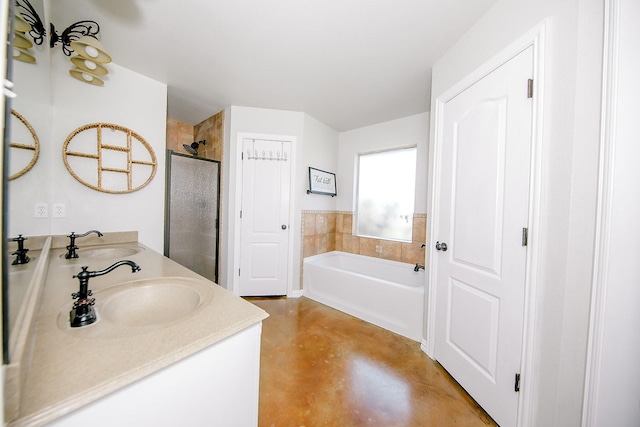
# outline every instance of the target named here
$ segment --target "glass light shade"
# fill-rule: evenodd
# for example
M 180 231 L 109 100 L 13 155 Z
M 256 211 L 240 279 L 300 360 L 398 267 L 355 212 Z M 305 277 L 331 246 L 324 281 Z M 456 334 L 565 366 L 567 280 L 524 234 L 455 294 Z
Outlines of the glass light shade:
M 102 65 L 84 57 L 79 55 L 71 57 L 70 59 L 74 66 L 83 71 L 88 72 L 94 75 L 108 75 L 108 69 Z
M 36 62 L 36 58 L 24 49 L 14 47 L 13 51 L 13 55 L 12 58 L 19 61 L 27 63 L 34 63 Z
M 93 85 L 100 86 L 104 86 L 104 81 L 98 77 L 92 74 L 77 68 L 72 68 L 69 72 L 71 76 L 80 81 Z
M 14 31 L 24 33 L 31 30 L 31 26 L 23 17 L 16 13 L 14 16 Z
M 24 49 L 28 49 L 32 47 L 33 47 L 33 43 L 25 37 L 22 33 L 14 31 L 14 35 L 13 44 L 16 47 Z
M 70 47 L 79 55 L 89 59 L 97 63 L 107 63 L 112 61 L 111 57 L 107 54 L 102 45 L 98 40 L 90 36 L 84 36 L 70 43 Z

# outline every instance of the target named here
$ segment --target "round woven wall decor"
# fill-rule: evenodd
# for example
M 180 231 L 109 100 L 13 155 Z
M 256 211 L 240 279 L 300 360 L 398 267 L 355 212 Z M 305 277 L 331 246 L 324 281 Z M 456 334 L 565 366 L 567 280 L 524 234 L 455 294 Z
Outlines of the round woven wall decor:
M 39 156 L 39 139 L 34 129 L 28 121 L 20 114 L 14 110 L 11 110 L 11 115 L 17 118 L 26 128 L 30 134 L 33 140 L 26 143 L 10 142 L 10 149 L 33 151 L 33 155 L 27 165 L 19 171 L 9 176 L 10 181 L 20 177 L 25 174 L 30 170 L 31 170 L 37 161 Z M 15 134 L 17 129 L 13 133 Z
M 152 147 L 147 141 L 134 131 L 119 125 L 107 123 L 92 123 L 80 127 L 72 132 L 67 138 L 63 146 L 63 158 L 66 168 L 73 177 L 85 186 L 98 191 L 113 194 L 131 193 L 145 187 L 155 176 L 157 165 L 156 157 Z

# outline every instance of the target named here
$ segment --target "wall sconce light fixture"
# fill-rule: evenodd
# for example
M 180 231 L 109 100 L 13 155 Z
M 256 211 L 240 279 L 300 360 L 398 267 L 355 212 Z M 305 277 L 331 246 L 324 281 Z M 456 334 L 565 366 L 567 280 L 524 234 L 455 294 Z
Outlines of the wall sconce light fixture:
M 200 144 L 205 145 L 206 145 L 206 140 L 200 140 L 202 141 L 197 141 L 190 144 L 183 144 L 183 148 L 188 152 L 193 155 L 197 155 L 198 153 L 198 148 Z
M 54 24 L 50 22 L 49 47 L 53 48 L 60 42 L 64 54 L 69 57 L 74 66 L 70 71 L 71 76 L 86 83 L 101 86 L 105 84 L 101 78 L 108 74 L 108 70 L 103 64 L 111 62 L 111 58 L 97 38 L 100 29 L 97 22 L 90 20 L 84 20 L 75 23 L 66 28 L 60 34 L 56 30 Z M 15 50 L 13 58 L 25 62 L 35 62 L 35 57 L 27 50 L 34 45 L 26 36 L 27 32 L 36 45 L 42 45 L 47 34 L 44 24 L 34 8 L 27 0 L 15 0 L 14 39 Z M 75 52 L 76 56 L 70 56 Z

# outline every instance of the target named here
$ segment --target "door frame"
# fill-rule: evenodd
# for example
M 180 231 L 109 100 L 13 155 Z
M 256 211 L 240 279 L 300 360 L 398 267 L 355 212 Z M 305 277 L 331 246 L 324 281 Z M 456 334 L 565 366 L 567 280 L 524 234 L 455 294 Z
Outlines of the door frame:
M 602 75 L 601 117 L 598 174 L 598 190 L 594 258 L 591 288 L 591 303 L 589 319 L 589 329 L 581 426 L 586 427 L 596 426 L 600 407 L 602 367 L 605 362 L 602 352 L 606 346 L 605 335 L 608 324 L 606 314 L 612 308 L 608 303 L 610 294 L 609 288 L 611 281 L 610 264 L 617 254 L 610 252 L 615 251 L 617 241 L 613 237 L 613 215 L 617 208 L 614 195 L 620 187 L 620 179 L 615 177 L 615 160 L 619 156 L 618 141 L 623 141 L 631 131 L 617 121 L 618 111 L 625 108 L 619 99 L 621 90 L 627 90 L 619 61 L 624 57 L 625 51 L 621 50 L 630 37 L 621 28 L 625 28 L 634 17 L 622 12 L 628 4 L 622 0 L 604 0 L 604 32 Z M 632 235 L 637 226 L 629 231 Z M 628 369 L 624 364 L 621 369 Z M 621 388 L 621 392 L 627 392 Z
M 243 162 L 242 158 L 243 148 L 243 140 L 247 138 L 254 139 L 272 140 L 289 142 L 291 145 L 291 153 L 290 158 L 291 166 L 290 170 L 289 201 L 289 211 L 288 215 L 289 227 L 287 264 L 287 296 L 292 293 L 293 266 L 294 256 L 294 235 L 292 226 L 295 224 L 295 206 L 296 146 L 296 137 L 291 135 L 260 134 L 254 133 L 238 132 L 236 140 L 237 145 L 236 156 L 236 179 L 234 207 L 234 232 L 233 237 L 234 243 L 233 269 L 230 273 L 232 287 L 230 290 L 236 295 L 240 295 L 239 276 L 238 272 L 241 264 L 241 235 L 242 223 L 240 219 L 240 213 L 242 205 L 243 177 Z
M 539 261 L 542 256 L 539 243 L 540 239 L 543 173 L 543 122 L 544 66 L 547 36 L 547 20 L 544 20 L 468 75 L 436 99 L 433 115 L 434 136 L 431 154 L 433 161 L 430 187 L 430 206 L 428 218 L 428 232 L 426 254 L 429 268 L 426 298 L 427 313 L 426 318 L 425 339 L 420 347 L 430 357 L 435 360 L 435 332 L 437 281 L 437 264 L 431 252 L 438 238 L 438 213 L 440 205 L 439 179 L 442 167 L 443 121 L 444 107 L 446 103 L 484 77 L 529 47 L 533 47 L 533 81 L 532 135 L 529 192 L 528 245 L 526 264 L 524 316 L 521 373 L 522 382 L 518 400 L 518 411 L 517 426 L 532 426 L 534 389 L 535 331 L 538 287 Z

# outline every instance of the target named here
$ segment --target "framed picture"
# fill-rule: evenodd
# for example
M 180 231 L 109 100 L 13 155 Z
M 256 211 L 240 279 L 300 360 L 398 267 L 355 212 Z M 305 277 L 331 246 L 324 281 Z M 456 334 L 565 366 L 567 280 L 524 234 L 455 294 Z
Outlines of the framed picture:
M 325 195 L 336 196 L 336 174 L 309 167 L 309 189 L 307 193 L 323 194 Z

